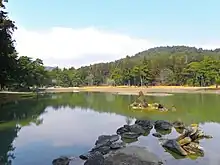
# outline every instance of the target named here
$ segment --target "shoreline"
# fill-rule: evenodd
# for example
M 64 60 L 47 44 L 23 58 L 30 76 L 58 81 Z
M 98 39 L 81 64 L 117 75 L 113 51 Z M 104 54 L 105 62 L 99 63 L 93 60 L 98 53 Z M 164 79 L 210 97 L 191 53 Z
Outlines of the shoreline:
M 176 93 L 193 93 L 212 94 L 220 94 L 220 87 L 218 90 L 214 87 L 194 87 L 174 86 L 156 86 L 144 87 L 124 86 L 89 86 L 84 87 L 69 87 L 61 88 L 63 87 L 55 88 L 41 88 L 39 93 L 68 93 L 87 92 L 97 92 L 110 93 L 122 95 L 138 95 L 139 91 L 144 91 L 142 92 L 146 95 L 165 96 L 169 96 Z M 32 94 L 35 92 L 22 92 L 4 91 L 0 91 L 0 94 L 24 94 L 24 95 Z
M 207 93 L 220 94 L 220 89 L 216 89 L 213 87 L 193 87 L 173 86 L 163 86 L 143 87 L 138 87 L 118 86 L 114 87 L 110 86 L 92 86 L 88 87 L 79 87 L 59 88 L 46 88 L 45 91 L 47 93 L 53 93 L 78 92 L 98 92 L 111 93 L 125 95 L 137 95 L 139 91 L 144 91 L 142 92 L 146 95 L 159 95 L 163 96 L 168 95 L 166 96 L 171 95 L 175 93 Z

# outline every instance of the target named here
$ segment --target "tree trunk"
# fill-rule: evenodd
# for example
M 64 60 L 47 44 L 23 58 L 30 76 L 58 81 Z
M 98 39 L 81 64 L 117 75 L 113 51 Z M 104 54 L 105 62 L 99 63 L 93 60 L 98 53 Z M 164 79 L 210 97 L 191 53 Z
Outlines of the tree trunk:
M 216 89 L 218 89 L 218 84 L 216 84 Z

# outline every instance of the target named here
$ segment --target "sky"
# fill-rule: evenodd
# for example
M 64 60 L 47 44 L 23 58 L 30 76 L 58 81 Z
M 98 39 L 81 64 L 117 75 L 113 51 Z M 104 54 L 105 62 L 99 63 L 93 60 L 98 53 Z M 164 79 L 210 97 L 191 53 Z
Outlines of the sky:
M 68 0 L 63 1 L 57 0 L 10 0 L 6 6 L 10 17 L 15 21 L 18 28 L 14 34 L 16 42 L 16 48 L 20 56 L 28 56 L 42 59 L 45 65 L 49 66 L 70 67 L 78 67 L 95 63 L 111 61 L 125 57 L 127 55 L 133 55 L 141 51 L 158 46 L 165 46 L 182 45 L 200 47 L 207 49 L 214 49 L 220 47 L 220 22 L 219 20 L 220 12 L 219 8 L 220 4 L 220 0 L 140 0 L 136 1 L 132 0 Z

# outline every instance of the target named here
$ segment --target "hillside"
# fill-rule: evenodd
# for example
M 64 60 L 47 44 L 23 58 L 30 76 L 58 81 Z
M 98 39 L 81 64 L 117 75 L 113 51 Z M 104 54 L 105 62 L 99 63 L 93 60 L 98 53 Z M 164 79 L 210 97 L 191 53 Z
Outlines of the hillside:
M 82 80 L 87 84 L 99 85 L 102 84 L 109 84 L 124 85 L 128 84 L 133 85 L 153 85 L 157 84 L 170 85 L 182 85 L 186 84 L 191 85 L 202 86 L 214 84 L 216 80 L 219 75 L 219 69 L 220 49 L 210 50 L 198 49 L 194 47 L 180 46 L 173 46 L 171 47 L 160 47 L 152 48 L 142 52 L 137 53 L 133 56 L 128 56 L 125 58 L 117 60 L 113 62 L 96 64 L 79 68 L 78 71 Z M 206 68 L 202 73 L 196 72 L 206 65 L 217 65 L 210 68 Z M 217 71 L 211 75 L 206 75 L 204 73 L 213 72 L 213 69 Z M 217 63 L 215 64 L 213 63 L 213 59 Z M 194 69 L 194 72 L 191 70 Z

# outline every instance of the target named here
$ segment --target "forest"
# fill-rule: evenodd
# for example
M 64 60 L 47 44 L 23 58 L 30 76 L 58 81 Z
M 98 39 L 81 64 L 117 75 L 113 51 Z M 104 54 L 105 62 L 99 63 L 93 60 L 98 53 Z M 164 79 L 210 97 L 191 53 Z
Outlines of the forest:
M 60 86 L 64 87 L 83 86 L 87 86 L 94 85 L 98 86 L 103 85 L 130 85 L 135 86 L 174 85 L 178 86 L 182 85 L 195 86 L 201 86 L 220 85 L 220 49 L 210 50 L 199 48 L 183 46 L 169 46 L 152 48 L 134 55 L 128 55 L 124 58 L 112 62 L 104 63 L 100 63 L 88 66 L 84 66 L 76 69 L 74 66 L 70 68 L 64 68 L 45 66 L 44 65 L 42 60 L 20 55 L 16 50 L 15 42 L 12 37 L 13 33 L 17 28 L 14 21 L 9 18 L 4 5 L 0 0 L 0 83 L 1 90 L 28 90 L 32 87 L 39 87 Z

